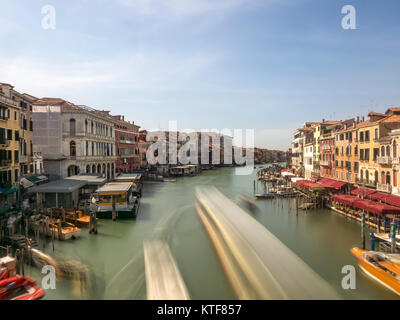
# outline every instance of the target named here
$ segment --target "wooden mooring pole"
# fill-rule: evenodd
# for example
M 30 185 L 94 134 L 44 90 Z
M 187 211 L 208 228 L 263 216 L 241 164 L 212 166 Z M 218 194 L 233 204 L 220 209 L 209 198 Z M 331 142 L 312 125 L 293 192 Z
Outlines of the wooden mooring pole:
M 365 212 L 362 212 L 361 229 L 362 245 L 363 250 L 365 250 Z

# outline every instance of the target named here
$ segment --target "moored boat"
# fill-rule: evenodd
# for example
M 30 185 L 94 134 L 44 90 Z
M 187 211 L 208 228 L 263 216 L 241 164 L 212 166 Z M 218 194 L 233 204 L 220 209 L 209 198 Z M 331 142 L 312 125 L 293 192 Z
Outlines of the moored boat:
M 66 240 L 79 237 L 81 232 L 81 229 L 77 228 L 74 224 L 66 222 L 62 221 L 64 222 L 61 222 L 61 231 L 59 231 L 59 227 L 58 223 L 50 223 L 47 233 L 48 236 L 52 236 L 53 233 L 60 240 Z
M 84 215 L 82 211 L 81 210 L 78 210 L 74 211 L 69 211 L 71 212 L 66 211 L 66 221 L 70 222 L 77 225 L 78 226 L 85 227 L 89 227 L 90 223 L 90 216 L 88 215 Z
M 102 218 L 112 218 L 113 206 L 118 218 L 132 218 L 136 217 L 139 207 L 139 198 L 134 191 L 134 184 L 131 182 L 111 182 L 106 184 L 97 190 L 98 198 L 97 217 Z
M 400 296 L 400 254 L 388 254 L 380 252 L 370 251 L 363 250 L 356 247 L 351 249 L 352 254 L 357 258 L 360 268 L 368 275 L 375 280 Z
M 259 199 L 271 199 L 275 198 L 275 194 L 271 193 L 262 193 L 254 195 Z
M 31 278 L 27 276 L 17 276 L 9 278 L 0 281 L 0 300 L 36 300 L 42 298 L 45 294 L 43 289 L 37 285 L 35 281 Z

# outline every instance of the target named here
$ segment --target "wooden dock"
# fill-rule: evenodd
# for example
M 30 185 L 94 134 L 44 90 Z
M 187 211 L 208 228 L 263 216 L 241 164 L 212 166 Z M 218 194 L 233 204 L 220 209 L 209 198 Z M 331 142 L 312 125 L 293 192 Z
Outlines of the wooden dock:
M 326 282 L 262 225 L 246 212 L 222 194 L 214 187 L 196 189 L 197 202 L 195 207 L 216 249 L 227 277 L 238 299 L 338 299 L 337 295 Z
M 157 240 L 152 241 L 144 241 L 144 253 L 146 281 L 147 295 L 147 300 L 189 300 L 190 298 L 189 294 L 178 268 L 167 243 Z

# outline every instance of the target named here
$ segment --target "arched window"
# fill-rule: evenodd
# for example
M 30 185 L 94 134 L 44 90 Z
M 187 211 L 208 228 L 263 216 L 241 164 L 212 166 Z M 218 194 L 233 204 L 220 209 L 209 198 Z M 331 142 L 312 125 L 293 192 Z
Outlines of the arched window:
M 367 169 L 365 175 L 366 182 L 369 182 L 369 172 Z
M 381 173 L 381 184 L 385 184 L 385 173 L 383 170 Z
M 390 179 L 391 181 L 390 176 L 390 172 L 386 172 L 386 184 L 390 184 Z
M 364 180 L 364 174 L 362 169 L 360 172 L 360 177 L 361 181 Z
M 375 183 L 378 183 L 378 175 L 379 175 L 377 170 L 376 172 L 375 170 Z
M 90 165 L 87 165 L 86 168 L 86 173 L 90 173 Z
M 75 141 L 71 141 L 70 144 L 70 156 L 76 156 L 76 145 Z
M 397 156 L 397 144 L 395 139 L 393 142 L 393 158 L 396 158 Z
M 97 173 L 101 173 L 101 166 L 102 165 L 98 164 L 97 169 Z
M 75 119 L 70 119 L 70 136 L 75 136 L 76 132 L 76 123 Z
M 389 157 L 390 157 L 390 148 L 389 144 L 386 148 L 386 156 Z
M 96 166 L 94 163 L 92 166 L 92 173 L 96 173 Z
M 85 133 L 88 133 L 88 122 L 86 118 L 85 121 Z
M 385 155 L 385 149 L 383 145 L 381 148 L 381 157 L 384 157 Z

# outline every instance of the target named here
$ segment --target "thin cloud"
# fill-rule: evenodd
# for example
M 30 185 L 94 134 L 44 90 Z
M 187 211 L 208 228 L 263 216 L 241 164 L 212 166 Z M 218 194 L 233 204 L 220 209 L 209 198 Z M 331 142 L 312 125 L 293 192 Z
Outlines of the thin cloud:
M 187 16 L 205 14 L 205 13 L 214 12 L 232 9 L 239 7 L 246 3 L 253 2 L 246 0 L 118 0 L 121 4 L 132 8 L 138 12 L 136 13 L 147 15 L 164 14 L 168 14 L 176 16 Z
M 28 91 L 41 95 L 48 92 L 89 91 L 116 89 L 123 89 L 147 91 L 160 89 L 165 90 L 171 90 L 183 87 L 193 81 L 206 70 L 216 63 L 217 57 L 207 54 L 198 53 L 191 55 L 176 55 L 165 53 L 150 53 L 138 52 L 127 55 L 122 55 L 106 59 L 92 60 L 54 61 L 44 60 L 39 57 L 21 57 L 0 56 L 0 60 L 3 67 L 0 70 L 0 78 L 4 82 L 11 83 L 22 90 Z

